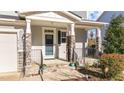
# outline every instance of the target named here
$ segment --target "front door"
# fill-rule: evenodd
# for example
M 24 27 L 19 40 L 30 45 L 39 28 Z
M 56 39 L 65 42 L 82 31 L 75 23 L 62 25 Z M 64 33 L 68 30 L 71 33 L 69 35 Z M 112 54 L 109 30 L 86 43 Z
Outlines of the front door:
M 54 35 L 52 34 L 45 34 L 45 58 L 54 58 Z
M 43 41 L 42 42 L 43 47 L 42 45 L 43 57 L 45 59 L 51 59 L 56 57 L 56 49 L 55 51 L 56 47 L 55 44 L 56 46 L 56 28 L 47 27 L 43 27 L 42 30 L 43 30 L 42 35 L 43 40 L 42 38 Z

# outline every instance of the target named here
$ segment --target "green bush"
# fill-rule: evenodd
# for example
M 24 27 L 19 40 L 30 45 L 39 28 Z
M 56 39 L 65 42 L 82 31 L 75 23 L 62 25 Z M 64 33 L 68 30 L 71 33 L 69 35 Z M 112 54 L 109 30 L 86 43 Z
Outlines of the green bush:
M 114 79 L 118 77 L 119 73 L 120 75 L 123 70 L 124 63 L 123 58 L 122 58 L 117 54 L 104 54 L 100 59 L 100 67 L 102 71 L 104 78 L 110 79 Z

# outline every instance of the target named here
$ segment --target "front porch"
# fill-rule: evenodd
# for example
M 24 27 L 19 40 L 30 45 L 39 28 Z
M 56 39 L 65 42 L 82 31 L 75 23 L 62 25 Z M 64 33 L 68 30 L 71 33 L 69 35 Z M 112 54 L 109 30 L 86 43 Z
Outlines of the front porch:
M 33 22 L 38 23 L 36 22 L 41 23 L 41 21 L 35 21 L 37 20 L 33 21 L 32 20 L 31 30 L 32 38 L 31 43 L 32 41 L 31 56 L 31 60 L 33 63 L 37 63 L 41 64 L 41 62 L 42 60 L 44 64 L 49 63 L 53 63 L 54 65 L 54 62 L 56 63 L 57 61 L 56 62 L 54 61 L 60 59 L 61 60 L 67 61 L 68 59 L 67 60 L 68 55 L 67 50 L 68 52 L 67 45 L 68 45 L 67 38 L 68 30 L 66 26 L 68 25 L 64 23 L 63 22 L 64 27 L 57 27 L 57 26 L 55 27 L 51 25 L 52 26 L 47 27 L 43 27 L 42 24 L 38 25 L 38 26 L 34 24 L 35 23 Z M 87 30 L 93 28 L 92 26 L 90 27 L 91 26 L 86 27 L 82 26 L 84 27 L 75 28 L 77 27 L 73 28 L 75 29 L 75 36 L 74 34 L 75 39 L 74 44 L 74 51 L 76 55 L 77 56 L 76 61 L 81 62 L 82 60 L 86 60 L 85 61 L 89 58 L 85 58 L 86 50 L 85 50 L 87 47 Z M 55 44 L 52 44 L 52 46 L 46 45 L 46 41 L 47 41 L 45 37 L 47 36 L 45 35 L 53 35 L 54 39 L 53 37 L 52 42 L 49 38 L 50 44 L 51 42 Z M 65 37 L 63 37 L 61 37 L 60 33 L 65 35 L 63 36 Z M 61 25 L 63 23 L 57 23 Z M 98 51 L 102 50 L 100 49 L 96 50 Z M 55 24 L 55 22 L 52 23 Z M 47 26 L 49 24 L 45 25 Z M 74 57 L 73 55 L 72 59 Z M 62 38 L 63 38 L 63 42 L 62 39 Z M 99 42 L 98 44 L 100 44 Z M 48 31 L 49 30 L 51 31 Z
M 89 75 L 87 71 L 86 74 L 84 69 L 83 73 L 81 72 L 83 68 L 81 66 L 81 70 L 80 68 L 78 69 L 73 69 L 73 68 L 69 66 L 69 62 L 67 61 L 63 61 L 58 59 L 54 59 L 52 60 L 44 60 L 44 62 L 46 66 L 46 67 L 43 71 L 42 78 L 41 80 L 41 76 L 37 74 L 35 74 L 30 77 L 25 77 L 20 79 L 20 80 L 25 81 L 41 81 L 43 78 L 43 81 L 83 81 L 92 80 L 90 81 L 95 80 L 100 80 L 99 77 L 92 75 L 91 73 L 98 73 L 94 71 L 94 72 L 91 71 L 93 70 L 89 71 Z M 91 65 L 97 61 L 91 58 L 85 58 L 87 63 L 88 61 L 90 64 Z M 36 66 L 38 71 L 38 65 L 35 64 L 35 66 L 32 66 L 32 69 L 33 71 L 36 70 Z M 87 79 L 87 78 L 88 75 L 92 77 L 93 78 Z M 88 69 L 85 70 L 88 71 Z
M 26 24 L 27 22 L 26 32 L 27 38 L 26 36 L 26 41 L 25 45 L 26 49 L 26 54 L 25 58 L 26 66 L 27 66 L 25 70 L 30 73 L 31 73 L 30 68 L 31 63 L 37 63 L 41 64 L 41 62 L 45 63 L 45 61 L 43 60 L 50 59 L 59 59 L 66 60 L 70 62 L 73 62 L 78 60 L 78 62 L 82 62 L 82 58 L 83 60 L 85 56 L 85 51 L 87 40 L 87 30 L 94 28 L 98 29 L 97 30 L 97 38 L 98 40 L 96 48 L 97 50 L 97 55 L 101 50 L 101 37 L 100 28 L 101 28 L 103 24 L 101 23 L 87 21 L 85 22 L 78 22 L 74 20 L 70 20 L 70 17 L 69 19 L 64 16 L 57 15 L 52 13 L 52 17 L 49 17 L 46 13 L 45 17 L 41 14 L 26 16 Z M 47 16 L 48 19 L 46 19 L 46 14 Z M 59 18 L 54 18 L 54 17 L 58 17 Z

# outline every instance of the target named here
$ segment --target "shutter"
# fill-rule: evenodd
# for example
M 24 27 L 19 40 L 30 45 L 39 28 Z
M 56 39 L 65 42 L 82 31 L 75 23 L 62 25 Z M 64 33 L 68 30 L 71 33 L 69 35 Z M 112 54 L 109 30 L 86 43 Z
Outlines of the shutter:
M 61 44 L 61 31 L 58 31 L 58 44 Z

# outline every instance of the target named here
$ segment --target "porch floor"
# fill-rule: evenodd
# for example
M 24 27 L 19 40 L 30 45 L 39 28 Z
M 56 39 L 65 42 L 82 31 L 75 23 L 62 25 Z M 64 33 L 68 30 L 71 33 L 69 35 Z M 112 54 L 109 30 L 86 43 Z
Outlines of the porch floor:
M 69 63 L 69 62 L 62 60 L 56 59 L 53 59 L 49 60 L 45 60 L 44 59 L 43 64 L 50 65 L 60 65 L 58 64 L 65 65 L 63 64 L 68 65 Z
M 69 66 L 69 62 L 57 59 L 52 59 L 54 60 L 44 60 L 44 64 L 48 65 L 46 66 L 48 67 L 44 70 L 43 75 L 43 80 L 46 81 L 65 81 L 70 80 L 77 79 L 81 78 L 80 79 L 84 80 L 83 78 L 86 76 L 84 75 L 76 70 L 75 70 L 70 67 Z M 20 80 L 27 81 L 41 81 L 41 79 L 40 75 L 36 75 L 29 77 L 25 77 Z

